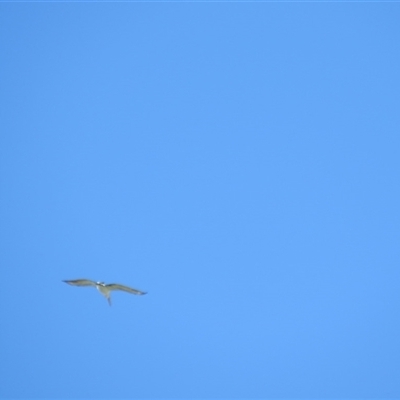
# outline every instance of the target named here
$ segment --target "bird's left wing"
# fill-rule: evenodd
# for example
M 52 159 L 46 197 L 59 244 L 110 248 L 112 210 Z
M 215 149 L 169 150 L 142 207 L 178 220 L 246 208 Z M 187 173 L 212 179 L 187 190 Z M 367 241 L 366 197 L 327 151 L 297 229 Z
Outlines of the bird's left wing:
M 147 293 L 124 285 L 118 284 L 108 284 L 105 286 L 111 290 L 119 290 L 127 292 L 132 294 L 139 295 L 143 295 Z
M 96 286 L 96 282 L 86 279 L 78 279 L 74 280 L 64 280 L 62 281 L 70 285 L 79 286 Z

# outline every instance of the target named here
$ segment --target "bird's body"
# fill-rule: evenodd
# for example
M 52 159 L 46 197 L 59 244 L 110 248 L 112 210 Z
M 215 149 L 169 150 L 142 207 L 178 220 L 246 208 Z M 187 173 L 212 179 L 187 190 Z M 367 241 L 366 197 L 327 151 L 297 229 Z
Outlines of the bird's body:
M 75 286 L 91 286 L 96 287 L 101 294 L 105 296 L 110 306 L 111 306 L 111 290 L 119 290 L 127 292 L 132 294 L 139 295 L 143 295 L 147 293 L 124 285 L 116 284 L 106 284 L 103 282 L 96 282 L 91 280 L 85 279 L 77 279 L 75 280 L 62 280 L 67 284 Z

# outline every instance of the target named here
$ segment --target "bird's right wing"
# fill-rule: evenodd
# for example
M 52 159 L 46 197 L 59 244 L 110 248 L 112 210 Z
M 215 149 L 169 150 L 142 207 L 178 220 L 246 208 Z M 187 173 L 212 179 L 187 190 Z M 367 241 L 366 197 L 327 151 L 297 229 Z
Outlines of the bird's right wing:
M 77 286 L 96 286 L 96 282 L 86 279 L 78 279 L 74 280 L 64 280 L 62 281 L 70 285 Z
M 127 292 L 132 294 L 139 295 L 143 295 L 147 293 L 124 285 L 118 284 L 108 284 L 105 286 L 111 290 L 119 290 Z

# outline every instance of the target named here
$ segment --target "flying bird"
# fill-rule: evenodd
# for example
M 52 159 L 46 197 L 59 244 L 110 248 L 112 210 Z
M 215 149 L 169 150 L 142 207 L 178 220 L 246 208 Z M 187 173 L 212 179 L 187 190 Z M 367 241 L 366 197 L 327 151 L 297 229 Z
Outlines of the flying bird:
M 112 283 L 113 284 L 106 284 L 103 282 L 96 282 L 91 280 L 85 279 L 77 279 L 75 280 L 63 280 L 63 282 L 73 286 L 92 286 L 97 288 L 101 294 L 105 296 L 110 306 L 111 306 L 111 291 L 116 290 L 120 290 L 129 293 L 137 295 L 143 295 L 147 293 L 124 285 Z

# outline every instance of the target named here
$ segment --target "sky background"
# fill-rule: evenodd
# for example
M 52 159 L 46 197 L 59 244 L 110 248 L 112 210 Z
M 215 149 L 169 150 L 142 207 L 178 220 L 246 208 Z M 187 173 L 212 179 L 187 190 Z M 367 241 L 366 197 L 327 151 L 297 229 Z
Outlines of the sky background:
M 400 398 L 400 73 L 400 3 L 141 3 L 0 3 L 0 162 L 1 174 L 0 249 L 2 280 L 0 295 L 0 398 Z M 112 308 L 95 289 L 66 286 L 61 280 L 78 278 L 124 283 L 148 292 L 144 297 L 114 292 Z

